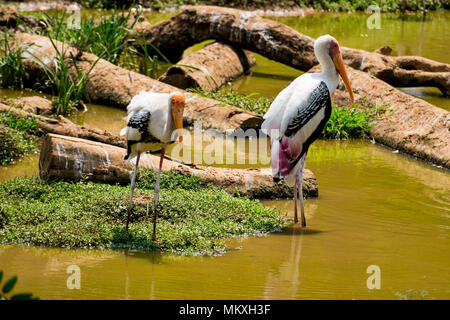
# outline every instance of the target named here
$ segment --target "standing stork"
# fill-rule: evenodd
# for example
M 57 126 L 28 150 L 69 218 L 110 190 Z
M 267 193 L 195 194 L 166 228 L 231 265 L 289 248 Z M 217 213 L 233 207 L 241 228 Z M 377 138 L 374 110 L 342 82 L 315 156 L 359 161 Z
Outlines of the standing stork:
M 274 181 L 284 178 L 287 184 L 294 187 L 294 223 L 298 223 L 297 210 L 297 192 L 300 200 L 302 227 L 306 227 L 306 222 L 304 214 L 302 182 L 303 182 L 302 171 L 304 167 L 307 152 L 309 147 L 319 136 L 331 115 L 331 101 L 330 97 L 338 85 L 340 74 L 350 95 L 353 104 L 354 97 L 351 85 L 341 56 L 338 42 L 328 34 L 317 38 L 314 47 L 314 52 L 322 68 L 322 73 L 305 73 L 296 79 L 277 96 L 264 116 L 265 120 L 262 125 L 263 132 L 271 137 L 271 164 Z
M 125 231 L 128 231 L 128 227 L 134 190 L 136 181 L 136 173 L 139 163 L 141 152 L 161 150 L 158 172 L 155 187 L 153 225 L 153 231 L 152 240 L 156 242 L 156 222 L 161 170 L 166 147 L 176 140 L 178 134 L 180 144 L 182 141 L 183 117 L 183 113 L 186 102 L 185 98 L 180 92 L 176 92 L 169 94 L 142 91 L 133 98 L 127 108 L 128 115 L 127 119 L 128 125 L 121 131 L 121 135 L 126 135 L 127 153 L 124 159 L 128 161 L 136 157 L 136 162 L 131 181 L 130 197 Z

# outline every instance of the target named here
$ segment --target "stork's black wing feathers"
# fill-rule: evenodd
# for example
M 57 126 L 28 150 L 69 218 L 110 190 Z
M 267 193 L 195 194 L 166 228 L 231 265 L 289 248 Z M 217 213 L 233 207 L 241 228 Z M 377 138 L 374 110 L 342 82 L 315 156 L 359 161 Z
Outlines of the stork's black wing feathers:
M 308 99 L 305 107 L 299 109 L 296 115 L 292 118 L 287 127 L 285 134 L 288 138 L 296 133 L 307 123 L 323 108 L 329 109 L 331 112 L 331 101 L 329 91 L 327 86 L 325 82 L 321 81 L 319 85 L 312 92 Z M 329 120 L 329 115 L 325 118 L 325 123 Z
M 147 131 L 148 126 L 151 116 L 151 115 L 150 111 L 146 110 L 142 110 L 138 112 L 129 120 L 128 125 L 129 127 L 137 129 L 142 133 Z

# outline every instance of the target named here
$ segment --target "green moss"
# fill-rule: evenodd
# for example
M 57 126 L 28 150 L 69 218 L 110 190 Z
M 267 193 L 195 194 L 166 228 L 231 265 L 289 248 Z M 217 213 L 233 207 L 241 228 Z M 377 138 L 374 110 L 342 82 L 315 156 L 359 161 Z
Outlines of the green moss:
M 181 254 L 213 254 L 224 250 L 224 239 L 250 235 L 257 235 L 278 230 L 287 223 L 287 219 L 279 215 L 275 209 L 264 206 L 257 201 L 234 197 L 224 192 L 213 188 L 195 189 L 182 189 L 172 185 L 170 189 L 161 188 L 157 232 L 159 242 L 151 242 L 152 230 L 151 218 L 153 206 L 152 198 L 153 190 L 137 187 L 135 196 L 136 202 L 130 221 L 130 229 L 128 233 L 124 231 L 130 186 L 111 185 L 84 181 L 73 183 L 56 180 L 43 181 L 36 178 L 19 178 L 6 182 L 0 183 L 0 198 L 5 200 L 0 203 L 0 243 L 24 243 L 47 246 L 100 248 L 105 247 L 124 247 L 177 252 Z M 184 186 L 195 186 L 189 178 L 180 176 L 178 180 L 186 179 Z M 149 200 L 151 209 L 147 215 L 146 205 Z M 163 181 L 169 179 L 170 175 L 163 175 Z
M 28 118 L 14 114 L 13 112 L 9 112 L 0 111 L 0 124 L 2 124 L 18 131 L 31 134 L 35 133 L 38 126 L 37 122 L 35 118 Z

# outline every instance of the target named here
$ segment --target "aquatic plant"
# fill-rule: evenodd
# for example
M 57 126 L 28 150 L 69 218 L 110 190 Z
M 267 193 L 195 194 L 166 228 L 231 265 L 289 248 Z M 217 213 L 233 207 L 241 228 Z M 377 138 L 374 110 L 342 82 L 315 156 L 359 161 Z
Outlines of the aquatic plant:
M 367 106 L 359 106 L 355 105 L 351 106 L 341 106 L 333 105 L 332 112 L 330 118 L 325 127 L 322 134 L 322 137 L 328 139 L 338 139 L 361 138 L 368 137 L 370 130 L 373 125 L 375 120 L 378 119 L 380 112 L 385 109 L 374 104 L 367 104 Z
M 67 17 L 66 12 L 54 12 L 51 14 L 45 14 L 46 34 L 53 39 L 69 44 L 80 51 L 94 54 L 112 63 L 143 74 L 155 78 L 159 77 L 159 60 L 161 59 L 171 66 L 170 61 L 155 47 L 150 43 L 146 43 L 146 41 L 142 36 L 136 35 L 131 32 L 136 23 L 142 19 L 142 7 L 138 7 L 119 11 L 113 10 L 112 14 L 101 18 L 100 20 L 95 20 L 91 17 L 81 17 L 79 27 L 74 28 L 66 23 Z M 133 41 L 135 45 L 129 45 Z
M 224 250 L 226 239 L 240 236 L 259 235 L 279 230 L 289 222 L 273 208 L 264 206 L 257 201 L 232 196 L 223 191 L 212 188 L 195 189 L 196 181 L 180 175 L 175 184 L 167 183 L 161 190 L 161 194 L 157 230 L 159 242 L 152 242 L 152 205 L 147 209 L 147 203 L 153 199 L 151 185 L 145 183 L 137 187 L 135 195 L 135 205 L 130 221 L 129 232 L 125 232 L 123 224 L 126 218 L 129 193 L 129 187 L 81 181 L 75 182 L 66 182 L 58 180 L 41 180 L 37 178 L 19 178 L 0 183 L 0 198 L 6 199 L 0 203 L 0 238 L 2 243 L 27 243 L 37 245 L 69 247 L 113 248 L 122 247 L 152 250 L 172 251 L 182 254 L 215 254 Z M 163 174 L 163 182 L 173 178 L 173 174 Z
M 111 15 L 102 18 L 99 24 L 95 27 L 92 41 L 98 45 L 94 47 L 95 52 L 91 52 L 97 55 L 101 54 L 102 49 L 103 51 L 103 58 L 114 64 L 117 64 L 123 51 L 128 47 L 128 41 L 131 37 L 131 31 L 139 19 L 143 9 L 139 6 L 136 11 L 133 19 L 132 16 L 133 14 L 132 9 L 118 13 L 114 10 Z
M 11 295 L 12 294 L 11 292 L 14 288 L 17 283 L 19 277 L 15 276 L 14 276 L 9 279 L 2 284 L 3 276 L 3 272 L 4 271 L 0 270 L 0 288 L 1 286 L 0 295 L 0 300 L 39 300 L 38 296 L 34 298 L 32 293 L 22 293 Z M 9 297 L 10 294 L 11 296 Z
M 22 55 L 24 50 L 27 46 L 16 46 L 12 45 L 10 41 L 11 37 L 8 31 L 6 31 L 1 34 L 0 41 L 1 42 L 0 49 L 0 85 L 3 87 L 10 87 L 20 89 L 22 89 L 27 75 L 24 69 L 22 59 Z
M 71 51 L 67 51 L 63 43 L 58 46 L 50 35 L 49 39 L 56 53 L 55 57 L 52 59 L 47 55 L 42 53 L 51 63 L 46 63 L 29 50 L 25 50 L 31 57 L 36 62 L 44 69 L 48 77 L 47 81 L 45 82 L 44 87 L 48 88 L 52 88 L 55 97 L 53 101 L 57 115 L 67 115 L 71 113 L 74 108 L 84 107 L 83 98 L 87 99 L 85 92 L 85 86 L 88 79 L 88 76 L 99 60 L 100 57 L 94 62 L 86 72 L 82 72 L 77 66 L 76 60 Z M 70 71 L 72 66 L 75 68 L 76 78 L 73 77 Z

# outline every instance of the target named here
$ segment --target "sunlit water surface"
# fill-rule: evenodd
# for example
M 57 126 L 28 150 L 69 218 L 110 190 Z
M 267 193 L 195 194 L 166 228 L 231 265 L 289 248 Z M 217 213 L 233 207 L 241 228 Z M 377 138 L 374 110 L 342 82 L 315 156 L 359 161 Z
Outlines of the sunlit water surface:
M 218 257 L 181 257 L 168 254 L 105 250 L 74 250 L 8 246 L 0 247 L 0 261 L 5 273 L 18 273 L 20 281 L 17 290 L 31 290 L 42 298 L 85 299 L 101 298 L 124 299 L 309 299 L 317 298 L 334 299 L 369 299 L 376 298 L 397 299 L 408 290 L 424 291 L 429 295 L 425 298 L 439 299 L 450 297 L 449 249 L 450 185 L 450 174 L 371 143 L 355 141 L 337 142 L 317 141 L 309 153 L 308 166 L 316 175 L 319 185 L 319 198 L 304 201 L 308 226 L 306 230 L 294 226 L 262 238 L 249 238 L 230 242 L 230 252 Z M 78 265 L 81 270 L 81 290 L 69 290 L 66 286 L 68 265 Z M 381 268 L 381 290 L 368 290 L 366 283 L 369 275 L 365 272 L 371 264 Z M 292 216 L 292 201 L 279 200 L 262 202 Z

